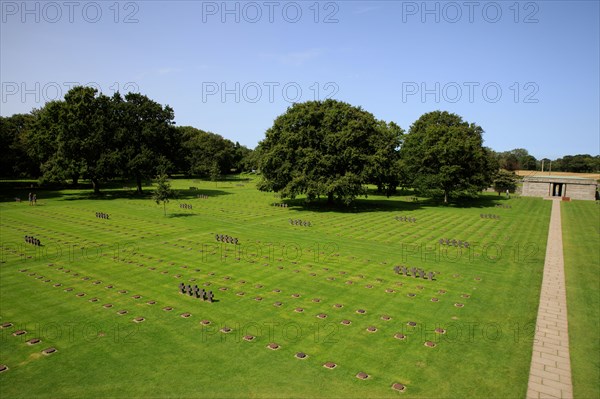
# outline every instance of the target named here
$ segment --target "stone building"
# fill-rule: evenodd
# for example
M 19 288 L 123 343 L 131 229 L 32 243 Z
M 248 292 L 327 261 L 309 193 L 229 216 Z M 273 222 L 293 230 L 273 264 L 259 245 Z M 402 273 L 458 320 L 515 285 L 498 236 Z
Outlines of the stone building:
M 588 178 L 573 177 L 555 176 L 549 175 L 547 176 L 535 176 L 525 177 L 523 181 L 522 196 L 543 197 L 567 197 L 571 199 L 586 200 L 596 200 L 597 183 L 594 179 Z

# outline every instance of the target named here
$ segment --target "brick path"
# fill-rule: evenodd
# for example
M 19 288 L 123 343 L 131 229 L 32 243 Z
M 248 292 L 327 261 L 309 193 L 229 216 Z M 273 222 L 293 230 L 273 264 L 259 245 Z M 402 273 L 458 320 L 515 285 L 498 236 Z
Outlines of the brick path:
M 544 269 L 533 349 L 527 394 L 527 398 L 573 398 L 570 363 L 565 280 L 561 223 L 560 206 L 560 200 L 553 200 Z

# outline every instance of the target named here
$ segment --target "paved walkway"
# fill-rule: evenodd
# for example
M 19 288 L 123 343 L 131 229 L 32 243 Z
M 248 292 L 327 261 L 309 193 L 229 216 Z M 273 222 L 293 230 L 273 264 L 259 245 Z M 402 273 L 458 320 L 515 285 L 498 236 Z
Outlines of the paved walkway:
M 528 387 L 527 398 L 573 398 L 570 363 L 565 280 L 562 236 L 560 206 L 560 200 L 554 199 L 552 205 L 552 210 L 549 230 L 540 298 Z

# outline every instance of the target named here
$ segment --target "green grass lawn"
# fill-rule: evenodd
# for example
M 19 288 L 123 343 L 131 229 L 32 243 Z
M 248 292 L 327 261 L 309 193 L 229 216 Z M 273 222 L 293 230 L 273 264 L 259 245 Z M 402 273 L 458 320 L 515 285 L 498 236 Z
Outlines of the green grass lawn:
M 257 191 L 252 181 L 208 182 L 175 179 L 172 186 L 180 191 L 180 199 L 167 204 L 168 216 L 150 198 L 138 198 L 121 190 L 107 190 L 101 198 L 90 197 L 88 190 L 38 191 L 38 206 L 7 201 L 17 195 L 26 198 L 27 190 L 7 193 L 0 209 L 2 260 L 0 267 L 0 324 L 10 322 L 14 326 L 0 330 L 0 363 L 10 368 L 0 374 L 0 397 L 358 397 L 525 397 L 551 206 L 551 202 L 533 198 L 503 198 L 489 193 L 464 205 L 444 207 L 428 201 L 412 202 L 412 196 L 387 198 L 375 195 L 358 201 L 356 207 L 340 211 L 321 206 L 302 207 L 301 201 L 290 201 L 289 209 L 270 205 L 280 201 L 271 194 Z M 210 304 L 178 293 L 180 281 L 213 290 L 217 302 Z M 397 275 L 392 270 L 396 264 L 437 272 L 434 281 Z M 448 248 L 438 244 L 440 237 L 470 241 L 471 249 Z M 239 237 L 241 246 L 216 242 L 215 233 Z M 34 235 L 45 245 L 40 249 L 24 243 L 23 235 Z M 290 226 L 289 218 L 311 221 L 312 227 Z M 390 389 L 393 382 L 406 385 L 404 394 Z M 416 223 L 396 221 L 395 216 L 414 216 Z M 95 212 L 110 213 L 110 220 L 96 219 Z M 481 213 L 500 215 L 500 220 L 480 218 Z M 56 347 L 57 353 L 43 356 L 42 349 Z M 193 204 L 193 211 L 181 209 L 179 203 Z M 336 369 L 323 368 L 324 362 L 336 362 Z M 41 344 L 27 345 L 30 338 L 41 338 Z M 355 377 L 360 371 L 370 375 L 365 381 Z M 218 331 L 225 325 L 233 330 L 227 335 Z M 18 329 L 28 330 L 24 336 L 11 335 Z M 301 360 L 293 356 L 302 351 L 309 356 Z M 407 336 L 403 341 L 393 338 L 398 332 Z M 273 342 L 281 346 L 278 350 L 266 349 Z M 145 317 L 144 323 L 133 323 L 135 317 Z M 243 339 L 244 335 L 256 336 L 250 343 Z M 426 340 L 437 346 L 425 347 Z
M 574 201 L 562 203 L 561 212 L 563 235 L 563 249 L 565 260 L 569 337 L 569 349 L 570 353 L 574 396 L 578 398 L 600 398 L 600 360 L 598 356 L 600 349 L 600 249 L 599 241 L 600 235 L 600 206 L 592 201 Z

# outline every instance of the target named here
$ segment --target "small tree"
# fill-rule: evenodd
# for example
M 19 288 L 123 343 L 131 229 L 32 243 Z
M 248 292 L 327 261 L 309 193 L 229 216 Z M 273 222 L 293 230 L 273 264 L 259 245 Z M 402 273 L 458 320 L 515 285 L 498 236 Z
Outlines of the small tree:
M 509 171 L 503 170 L 499 170 L 494 177 L 493 184 L 494 189 L 499 195 L 507 190 L 513 193 L 516 188 L 517 184 L 517 177 L 515 173 Z
M 210 172 L 210 176 L 211 180 L 215 182 L 215 187 L 217 187 L 218 181 L 221 177 L 220 169 L 218 163 L 216 162 L 214 162 L 211 167 Z
M 158 176 L 157 185 L 152 197 L 156 202 L 158 204 L 163 203 L 164 214 L 166 217 L 166 205 L 169 201 L 169 198 L 173 196 L 173 192 L 170 184 L 167 179 L 167 174 L 162 174 Z

